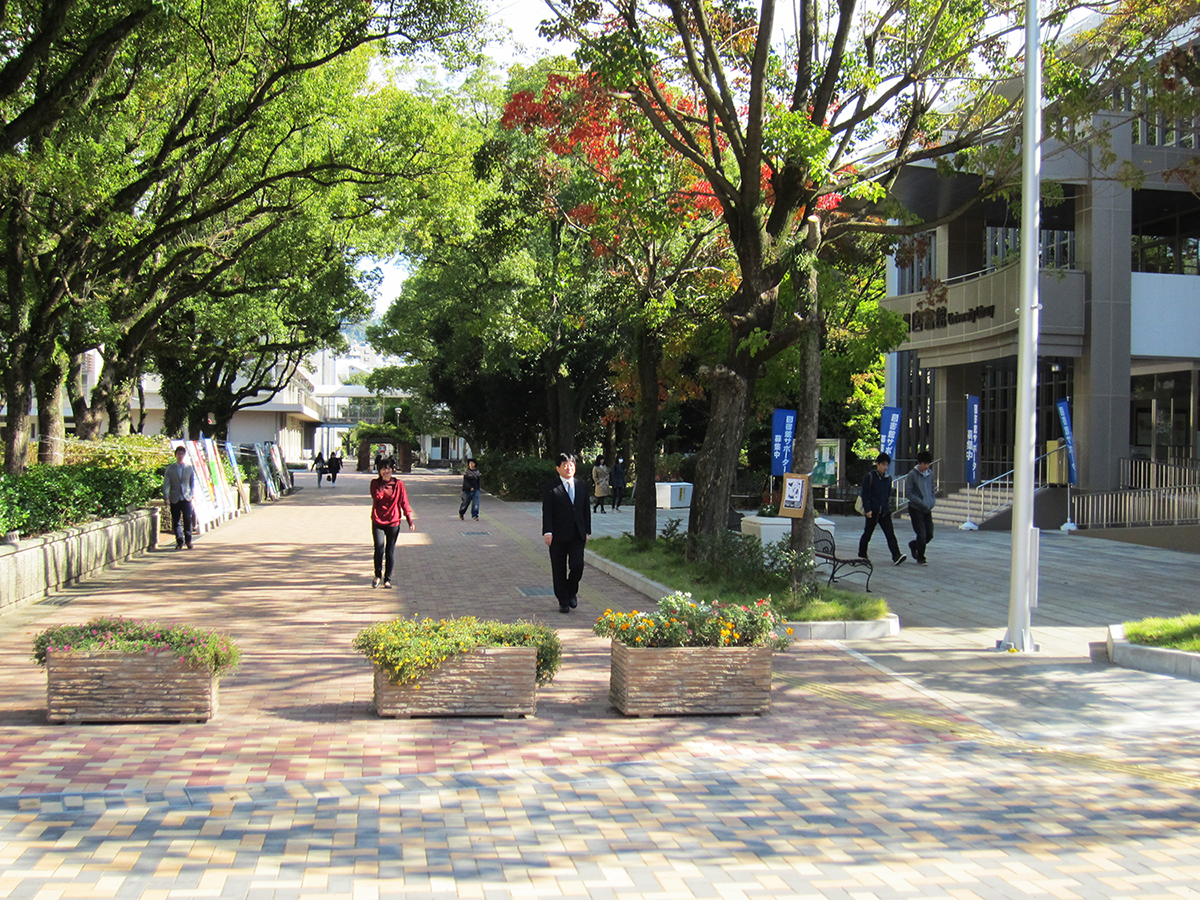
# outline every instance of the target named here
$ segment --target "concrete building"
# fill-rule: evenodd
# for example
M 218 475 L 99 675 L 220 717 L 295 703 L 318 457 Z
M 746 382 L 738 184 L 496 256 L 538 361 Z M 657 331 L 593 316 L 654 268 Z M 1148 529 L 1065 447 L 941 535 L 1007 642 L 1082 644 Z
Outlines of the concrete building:
M 1061 187 L 1061 203 L 1042 203 L 1037 438 L 1040 454 L 1062 435 L 1055 403 L 1070 397 L 1077 450 L 1079 487 L 1085 492 L 1121 489 L 1121 460 L 1196 461 L 1200 448 L 1200 199 L 1169 173 L 1194 159 L 1200 146 L 1200 120 L 1180 122 L 1125 117 L 1105 119 L 1112 127 L 1115 164 L 1103 167 L 1100 150 L 1091 144 L 1078 151 L 1046 146 L 1043 179 Z M 1015 204 L 980 202 L 969 215 L 918 238 L 890 265 L 887 307 L 905 317 L 909 340 L 888 361 L 888 403 L 904 409 L 896 471 L 904 472 L 920 449 L 929 448 L 940 461 L 940 483 L 951 492 L 965 484 L 967 394 L 981 398 L 980 481 L 1012 469 L 1015 428 L 1019 267 L 1015 265 L 1019 220 Z M 979 184 L 970 177 L 942 178 L 931 168 L 912 168 L 900 179 L 896 194 L 911 211 L 930 221 L 959 205 Z M 1121 168 L 1130 165 L 1145 177 L 1135 187 Z

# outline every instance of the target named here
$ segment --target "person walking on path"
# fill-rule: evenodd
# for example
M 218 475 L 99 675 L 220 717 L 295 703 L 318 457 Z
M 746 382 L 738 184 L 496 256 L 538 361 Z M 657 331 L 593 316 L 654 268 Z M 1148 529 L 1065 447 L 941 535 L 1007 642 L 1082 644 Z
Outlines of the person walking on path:
M 172 529 L 175 535 L 177 550 L 185 547 L 190 550 L 193 545 L 193 502 L 195 487 L 195 473 L 193 467 L 185 461 L 187 450 L 183 445 L 175 447 L 176 462 L 168 465 L 164 471 L 163 490 L 164 497 L 170 508 L 172 520 Z
M 318 479 L 317 485 L 320 489 L 322 480 L 326 472 L 326 465 L 323 453 L 319 451 L 313 460 L 312 467 L 316 472 Z
M 592 478 L 594 486 L 594 501 L 592 507 L 593 514 L 598 507 L 601 514 L 605 513 L 605 502 L 610 492 L 609 481 L 609 469 L 604 465 L 605 457 L 600 454 L 592 471 Z
M 332 452 L 326 464 L 331 485 L 331 487 L 336 485 L 336 480 L 342 466 L 342 458 L 336 452 Z
M 890 455 L 882 451 L 876 458 L 874 467 L 864 478 L 860 490 L 866 522 L 859 544 L 859 558 L 868 559 L 867 551 L 870 540 L 876 526 L 880 527 L 884 533 L 894 566 L 899 565 L 907 559 L 907 555 L 900 553 L 891 518 L 890 501 L 892 479 L 887 474 L 887 468 L 891 461 Z
M 384 588 L 390 588 L 394 562 L 394 548 L 399 532 L 402 517 L 407 520 L 409 532 L 415 530 L 415 521 L 403 483 L 394 477 L 396 462 L 391 456 L 380 459 L 378 476 L 369 483 L 372 500 L 372 530 L 374 545 L 374 575 L 372 587 L 378 587 L 381 581 Z
M 461 494 L 461 504 L 459 510 L 460 521 L 464 518 L 469 505 L 471 508 L 473 521 L 478 521 L 479 513 L 481 482 L 481 476 L 477 468 L 476 461 L 472 458 L 467 458 L 467 469 L 463 474 L 463 480 Z
M 542 511 L 543 537 L 548 548 L 551 562 L 555 595 L 559 603 L 560 612 L 565 614 L 578 605 L 577 594 L 584 566 L 584 551 L 591 532 L 591 509 L 583 486 L 576 478 L 576 457 L 570 453 L 560 453 L 556 467 L 557 475 L 546 484 L 543 493 Z
M 905 476 L 905 494 L 908 501 L 908 512 L 916 538 L 908 543 L 913 559 L 920 565 L 926 565 L 926 546 L 933 540 L 934 528 L 932 511 L 936 503 L 934 479 L 931 470 L 933 458 L 929 451 L 920 451 L 917 456 L 917 465 Z
M 612 509 L 615 511 L 619 510 L 623 501 L 626 484 L 626 478 L 623 458 L 618 457 L 610 473 L 609 481 L 612 491 Z

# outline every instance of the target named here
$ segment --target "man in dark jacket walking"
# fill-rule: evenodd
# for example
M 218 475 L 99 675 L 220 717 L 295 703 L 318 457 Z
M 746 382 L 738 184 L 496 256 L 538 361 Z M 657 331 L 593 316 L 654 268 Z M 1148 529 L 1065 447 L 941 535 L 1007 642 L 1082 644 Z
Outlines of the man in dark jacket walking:
M 890 502 L 892 479 L 887 474 L 887 469 L 891 461 L 890 455 L 882 451 L 876 458 L 874 467 L 864 478 L 860 491 L 866 521 L 864 531 L 859 543 L 859 557 L 866 560 L 868 545 L 877 524 L 884 533 L 894 566 L 899 565 L 907 559 L 907 555 L 900 553 L 891 518 Z
M 920 451 L 917 456 L 917 464 L 905 477 L 905 495 L 908 501 L 908 513 L 916 538 L 908 543 L 915 561 L 922 566 L 926 564 L 925 547 L 932 541 L 934 528 L 932 511 L 936 503 L 934 479 L 931 470 L 933 458 L 929 451 Z
M 571 453 L 559 453 L 555 476 L 546 485 L 543 495 L 543 535 L 550 554 L 555 595 L 559 602 L 560 612 L 565 614 L 577 606 L 578 588 L 584 567 L 584 550 L 591 533 L 591 509 L 585 485 L 575 478 L 577 458 Z

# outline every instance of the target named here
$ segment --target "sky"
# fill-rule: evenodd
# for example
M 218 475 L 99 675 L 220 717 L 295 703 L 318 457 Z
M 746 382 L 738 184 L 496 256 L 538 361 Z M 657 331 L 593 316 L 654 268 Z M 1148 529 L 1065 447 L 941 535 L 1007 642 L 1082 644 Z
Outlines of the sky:
M 542 0 L 487 0 L 491 21 L 505 27 L 511 32 L 511 39 L 503 44 L 491 47 L 491 56 L 504 67 L 518 61 L 527 63 L 551 51 L 551 46 L 537 35 L 536 30 L 539 22 L 549 17 L 550 13 Z M 383 273 L 383 281 L 376 297 L 376 314 L 381 315 L 398 295 L 408 272 L 403 266 L 383 261 L 364 262 L 364 268 L 378 266 Z

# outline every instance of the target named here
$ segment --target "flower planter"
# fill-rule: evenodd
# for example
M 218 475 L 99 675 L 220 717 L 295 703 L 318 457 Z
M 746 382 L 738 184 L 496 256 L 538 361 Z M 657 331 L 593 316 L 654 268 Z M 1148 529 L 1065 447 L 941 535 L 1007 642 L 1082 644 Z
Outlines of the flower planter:
M 537 649 L 532 647 L 488 647 L 473 649 L 450 658 L 415 682 L 398 685 L 390 683 L 387 673 L 376 665 L 374 676 L 374 696 L 377 713 L 381 717 L 454 716 L 499 716 L 511 718 L 536 714 L 536 677 Z
M 735 647 L 679 647 L 633 648 L 613 640 L 609 700 L 624 715 L 766 714 L 770 711 L 772 649 L 767 646 Z
M 217 712 L 219 676 L 181 661 L 174 652 L 62 651 L 51 648 L 47 653 L 47 719 L 51 722 L 207 721 Z

